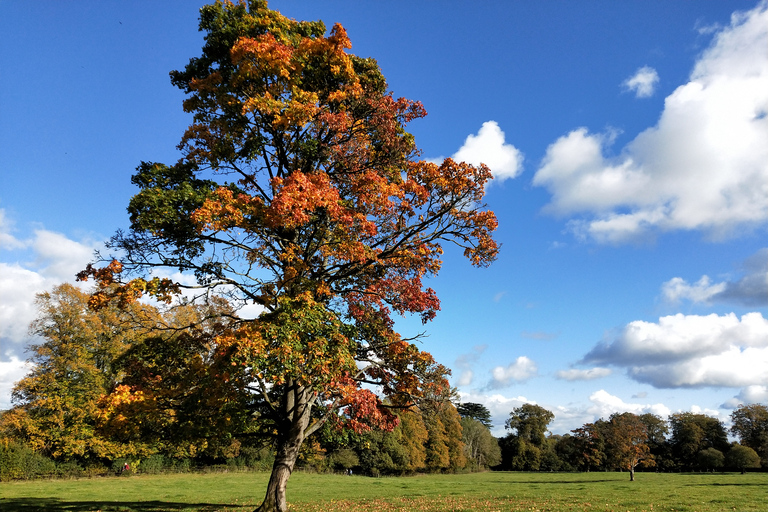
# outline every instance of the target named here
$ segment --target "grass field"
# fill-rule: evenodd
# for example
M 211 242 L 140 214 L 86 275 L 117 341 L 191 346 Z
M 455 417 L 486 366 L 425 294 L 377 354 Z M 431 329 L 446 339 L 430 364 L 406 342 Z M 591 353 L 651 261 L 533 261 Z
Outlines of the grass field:
M 768 473 L 734 474 L 670 474 L 638 473 L 636 482 L 629 482 L 627 473 L 487 473 L 460 475 L 431 475 L 395 478 L 374 478 L 296 473 L 290 478 L 288 496 L 292 512 L 323 512 L 344 511 L 360 512 L 419 511 L 431 512 L 456 511 L 529 511 L 569 512 L 574 511 L 654 511 L 681 511 L 700 512 L 723 511 L 768 511 Z M 259 504 L 268 477 L 267 473 L 231 473 L 227 474 L 188 474 L 0 483 L 0 512 L 51 511 L 55 512 L 130 511 L 138 512 L 249 511 Z

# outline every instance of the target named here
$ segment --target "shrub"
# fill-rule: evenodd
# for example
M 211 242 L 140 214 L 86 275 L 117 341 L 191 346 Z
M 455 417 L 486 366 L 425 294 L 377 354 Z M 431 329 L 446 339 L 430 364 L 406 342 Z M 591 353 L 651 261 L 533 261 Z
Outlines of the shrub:
M 50 477 L 56 474 L 56 464 L 50 459 L 36 452 L 26 445 L 18 441 L 10 439 L 4 439 L 0 441 L 0 481 L 5 481 L 17 479 L 29 479 Z
M 56 476 L 62 478 L 73 478 L 85 476 L 85 472 L 82 466 L 80 466 L 77 462 L 71 461 L 65 461 L 56 463 L 55 468 Z
M 167 458 L 161 454 L 154 454 L 145 459 L 142 460 L 140 465 L 141 473 L 150 474 L 156 474 L 164 472 L 169 465 Z

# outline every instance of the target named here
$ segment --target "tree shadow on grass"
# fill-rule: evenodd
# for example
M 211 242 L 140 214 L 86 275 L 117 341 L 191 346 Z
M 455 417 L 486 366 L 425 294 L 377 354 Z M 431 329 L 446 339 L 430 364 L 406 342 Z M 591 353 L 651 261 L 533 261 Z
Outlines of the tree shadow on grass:
M 760 487 L 765 488 L 765 482 L 743 482 L 745 483 L 737 482 L 709 482 L 707 483 L 693 483 L 685 484 L 686 486 L 709 487 Z
M 226 510 L 234 512 L 244 508 L 248 510 L 253 509 L 253 506 L 243 506 L 208 503 L 184 503 L 157 501 L 118 502 L 96 501 L 64 501 L 53 498 L 16 498 L 6 499 L 0 498 L 0 512 L 37 512 L 41 511 L 52 512 L 172 512 L 176 511 L 189 512 L 214 512 Z
M 533 480 L 525 480 L 517 481 L 499 480 L 493 483 L 497 483 L 507 485 L 519 485 L 521 486 L 534 484 L 539 485 L 546 485 L 557 484 L 561 485 L 578 484 L 586 484 L 610 482 L 617 482 L 618 480 L 608 478 L 610 479 L 594 479 L 572 480 L 543 480 L 539 481 Z

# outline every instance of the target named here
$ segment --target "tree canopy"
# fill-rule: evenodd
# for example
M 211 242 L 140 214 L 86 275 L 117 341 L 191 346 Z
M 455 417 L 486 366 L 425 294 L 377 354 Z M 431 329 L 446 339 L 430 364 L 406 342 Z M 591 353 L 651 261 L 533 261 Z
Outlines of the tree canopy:
M 515 436 L 535 446 L 540 446 L 544 444 L 546 434 L 548 425 L 554 418 L 554 414 L 550 411 L 538 405 L 526 403 L 521 406 L 514 409 L 507 420 L 505 425 L 507 429 L 512 431 Z
M 228 330 L 217 336 L 217 345 L 256 387 L 260 407 L 273 423 L 277 439 L 277 457 L 262 510 L 286 510 L 285 488 L 303 440 L 332 418 L 360 431 L 373 427 L 393 429 L 399 420 L 388 408 L 412 406 L 422 395 L 437 396 L 446 385 L 446 370 L 427 353 L 394 331 L 392 314 L 417 314 L 426 323 L 441 307 L 436 293 L 423 280 L 439 272 L 444 242 L 459 246 L 473 265 L 486 266 L 496 258 L 498 247 L 492 236 L 497 218 L 481 203 L 491 170 L 447 159 L 440 164 L 423 161 L 406 124 L 427 114 L 419 102 L 393 97 L 376 62 L 350 54 L 351 43 L 343 27 L 337 24 L 328 33 L 322 22 L 297 22 L 268 9 L 265 1 L 219 2 L 201 8 L 200 30 L 206 33 L 202 54 L 170 77 L 187 95 L 183 109 L 194 116 L 179 145 L 184 157 L 172 165 L 142 162 L 132 180 L 140 189 L 129 203 L 130 231 L 116 233 L 109 246 L 121 254 L 104 267 L 89 266 L 79 278 L 93 277 L 103 288 L 90 299 L 94 308 L 114 301 L 126 305 L 146 294 L 168 301 L 182 291 L 222 295 L 236 306 L 259 305 L 263 312 L 254 318 L 234 316 Z M 194 284 L 168 278 L 176 271 L 196 276 Z M 378 386 L 382 396 L 373 395 L 369 386 Z
M 462 418 L 470 418 L 476 420 L 489 429 L 492 427 L 491 418 L 491 414 L 487 407 L 478 403 L 467 402 L 467 403 L 458 404 L 456 408 Z
M 15 407 L 4 415 L 2 421 L 3 430 L 20 438 L 44 455 L 63 460 L 79 459 L 84 461 L 97 460 L 102 457 L 120 455 L 132 451 L 133 447 L 111 442 L 97 434 L 98 402 L 121 378 L 120 370 L 113 364 L 115 360 L 139 336 L 134 318 L 152 314 L 149 309 L 139 305 L 123 310 L 112 307 L 93 312 L 88 309 L 88 294 L 71 285 L 65 284 L 37 296 L 36 303 L 40 314 L 30 327 L 30 331 L 40 337 L 41 342 L 31 346 L 32 355 L 29 362 L 33 364 L 31 372 L 15 385 L 12 396 Z
M 761 404 L 750 404 L 746 405 L 742 405 L 735 409 L 731 415 L 732 422 L 731 433 L 739 437 L 741 445 L 746 446 L 754 450 L 761 458 L 764 464 L 768 466 L 768 406 Z

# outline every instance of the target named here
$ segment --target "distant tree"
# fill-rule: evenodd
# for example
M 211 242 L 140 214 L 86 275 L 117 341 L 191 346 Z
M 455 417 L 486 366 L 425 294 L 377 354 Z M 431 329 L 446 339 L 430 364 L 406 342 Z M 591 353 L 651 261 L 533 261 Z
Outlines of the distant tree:
M 622 469 L 629 471 L 631 481 L 635 481 L 635 470 L 638 465 L 649 467 L 655 465 L 648 443 L 648 434 L 646 425 L 637 415 L 630 413 L 614 413 L 607 423 L 606 447 L 608 457 L 612 464 Z
M 485 468 L 498 465 L 501 461 L 501 453 L 498 441 L 491 433 L 487 427 L 477 419 L 466 416 L 461 418 L 462 434 L 462 438 L 465 448 L 465 454 L 474 467 L 479 468 Z
M 581 427 L 573 430 L 575 441 L 575 452 L 578 454 L 576 458 L 576 466 L 581 469 L 588 472 L 593 468 L 602 466 L 606 458 L 605 447 L 604 420 L 598 420 L 598 422 L 592 423 L 588 423 Z
M 447 401 L 439 403 L 438 415 L 443 426 L 446 437 L 446 443 L 448 447 L 449 457 L 449 469 L 452 471 L 457 471 L 465 468 L 467 461 L 464 448 L 461 418 L 453 404 Z
M 29 330 L 43 341 L 31 346 L 33 366 L 31 372 L 15 384 L 12 394 L 14 408 L 2 415 L 2 430 L 12 436 L 20 438 L 35 450 L 58 460 L 77 460 L 85 462 L 124 455 L 133 451 L 135 447 L 110 441 L 97 434 L 98 400 L 118 383 L 123 376 L 115 364 L 116 359 L 144 334 L 137 326 L 137 322 L 156 320 L 158 316 L 153 308 L 136 304 L 126 311 L 111 307 L 95 312 L 88 309 L 89 294 L 69 284 L 55 286 L 50 292 L 40 293 L 36 299 L 38 315 Z
M 538 405 L 532 404 L 525 404 L 512 410 L 505 426 L 510 432 L 501 444 L 502 452 L 502 464 L 506 469 L 535 471 L 540 469 L 543 453 L 546 448 L 546 434 L 548 425 L 554 418 L 554 413 Z
M 742 405 L 732 412 L 731 417 L 733 424 L 731 428 L 731 433 L 737 436 L 741 445 L 750 447 L 760 456 L 763 465 L 768 465 L 768 406 L 760 404 L 750 404 L 748 405 Z
M 720 451 L 713 448 L 708 448 L 701 451 L 697 454 L 697 459 L 700 469 L 706 471 L 719 469 L 723 467 L 725 460 L 724 454 Z
M 548 426 L 554 418 L 554 414 L 550 411 L 538 405 L 526 403 L 521 406 L 514 409 L 511 413 L 505 424 L 505 428 L 511 431 L 511 434 L 518 438 L 538 447 L 544 445 Z
M 458 412 L 462 418 L 469 418 L 477 420 L 487 428 L 489 429 L 492 427 L 491 418 L 491 414 L 487 407 L 478 403 L 466 402 L 468 403 L 461 403 L 456 406 Z
M 669 420 L 671 431 L 671 437 L 670 442 L 673 455 L 678 465 L 684 469 L 692 470 L 698 466 L 697 456 L 699 452 L 708 448 L 714 448 L 722 452 L 727 452 L 729 445 L 725 428 L 719 419 L 702 414 L 686 412 L 671 414 Z
M 443 471 L 463 467 L 466 463 L 463 453 L 463 444 L 461 440 L 461 432 L 460 419 L 454 407 L 449 402 L 437 407 L 422 410 L 422 415 L 428 434 L 426 446 L 426 468 L 431 471 Z
M 725 456 L 725 462 L 726 466 L 740 470 L 742 474 L 746 473 L 746 468 L 756 468 L 760 467 L 760 457 L 752 448 L 738 444 L 734 444 L 728 451 Z
M 670 430 L 668 422 L 659 416 L 650 413 L 646 413 L 639 416 L 640 419 L 646 427 L 648 434 L 648 445 L 651 453 L 656 463 L 656 467 L 660 470 L 668 470 L 672 469 L 674 463 L 672 459 L 670 443 L 667 438 Z
M 242 380 L 242 374 L 218 348 L 213 339 L 225 327 L 230 309 L 224 300 L 214 300 L 207 304 L 180 304 L 165 311 L 136 301 L 122 308 L 107 306 L 94 311 L 87 306 L 91 296 L 70 284 L 62 284 L 36 298 L 39 314 L 30 329 L 44 341 L 32 346 L 34 368 L 13 389 L 15 407 L 0 420 L 2 430 L 22 439 L 35 449 L 57 460 L 74 460 L 86 463 L 128 456 L 144 456 L 158 452 L 172 456 L 193 457 L 197 455 L 235 456 L 240 444 L 236 437 L 253 424 L 253 410 L 247 407 L 253 394 Z
M 360 462 L 357 453 L 351 449 L 347 448 L 343 448 L 336 451 L 329 456 L 331 464 L 337 469 L 349 470 L 359 465 Z
M 390 434 L 385 434 L 385 438 L 392 438 L 392 443 L 390 451 L 394 466 L 399 473 L 410 473 L 426 470 L 426 444 L 429 436 L 420 411 L 417 407 L 397 412 L 400 421 L 397 428 Z M 395 450 L 393 445 L 397 445 L 399 449 Z
M 505 453 L 509 458 L 510 453 L 512 456 L 509 462 L 509 469 L 520 471 L 536 471 L 540 470 L 543 456 L 543 446 L 536 446 L 518 437 L 511 437 Z
M 547 438 L 543 447 L 541 447 L 541 460 L 539 468 L 540 471 L 559 471 L 564 468 L 565 465 L 558 455 L 556 448 L 561 436 L 557 435 L 552 435 Z
M 579 469 L 582 465 L 581 454 L 579 451 L 578 440 L 574 435 L 566 434 L 558 437 L 554 449 L 560 461 L 561 470 L 568 471 L 573 471 Z

